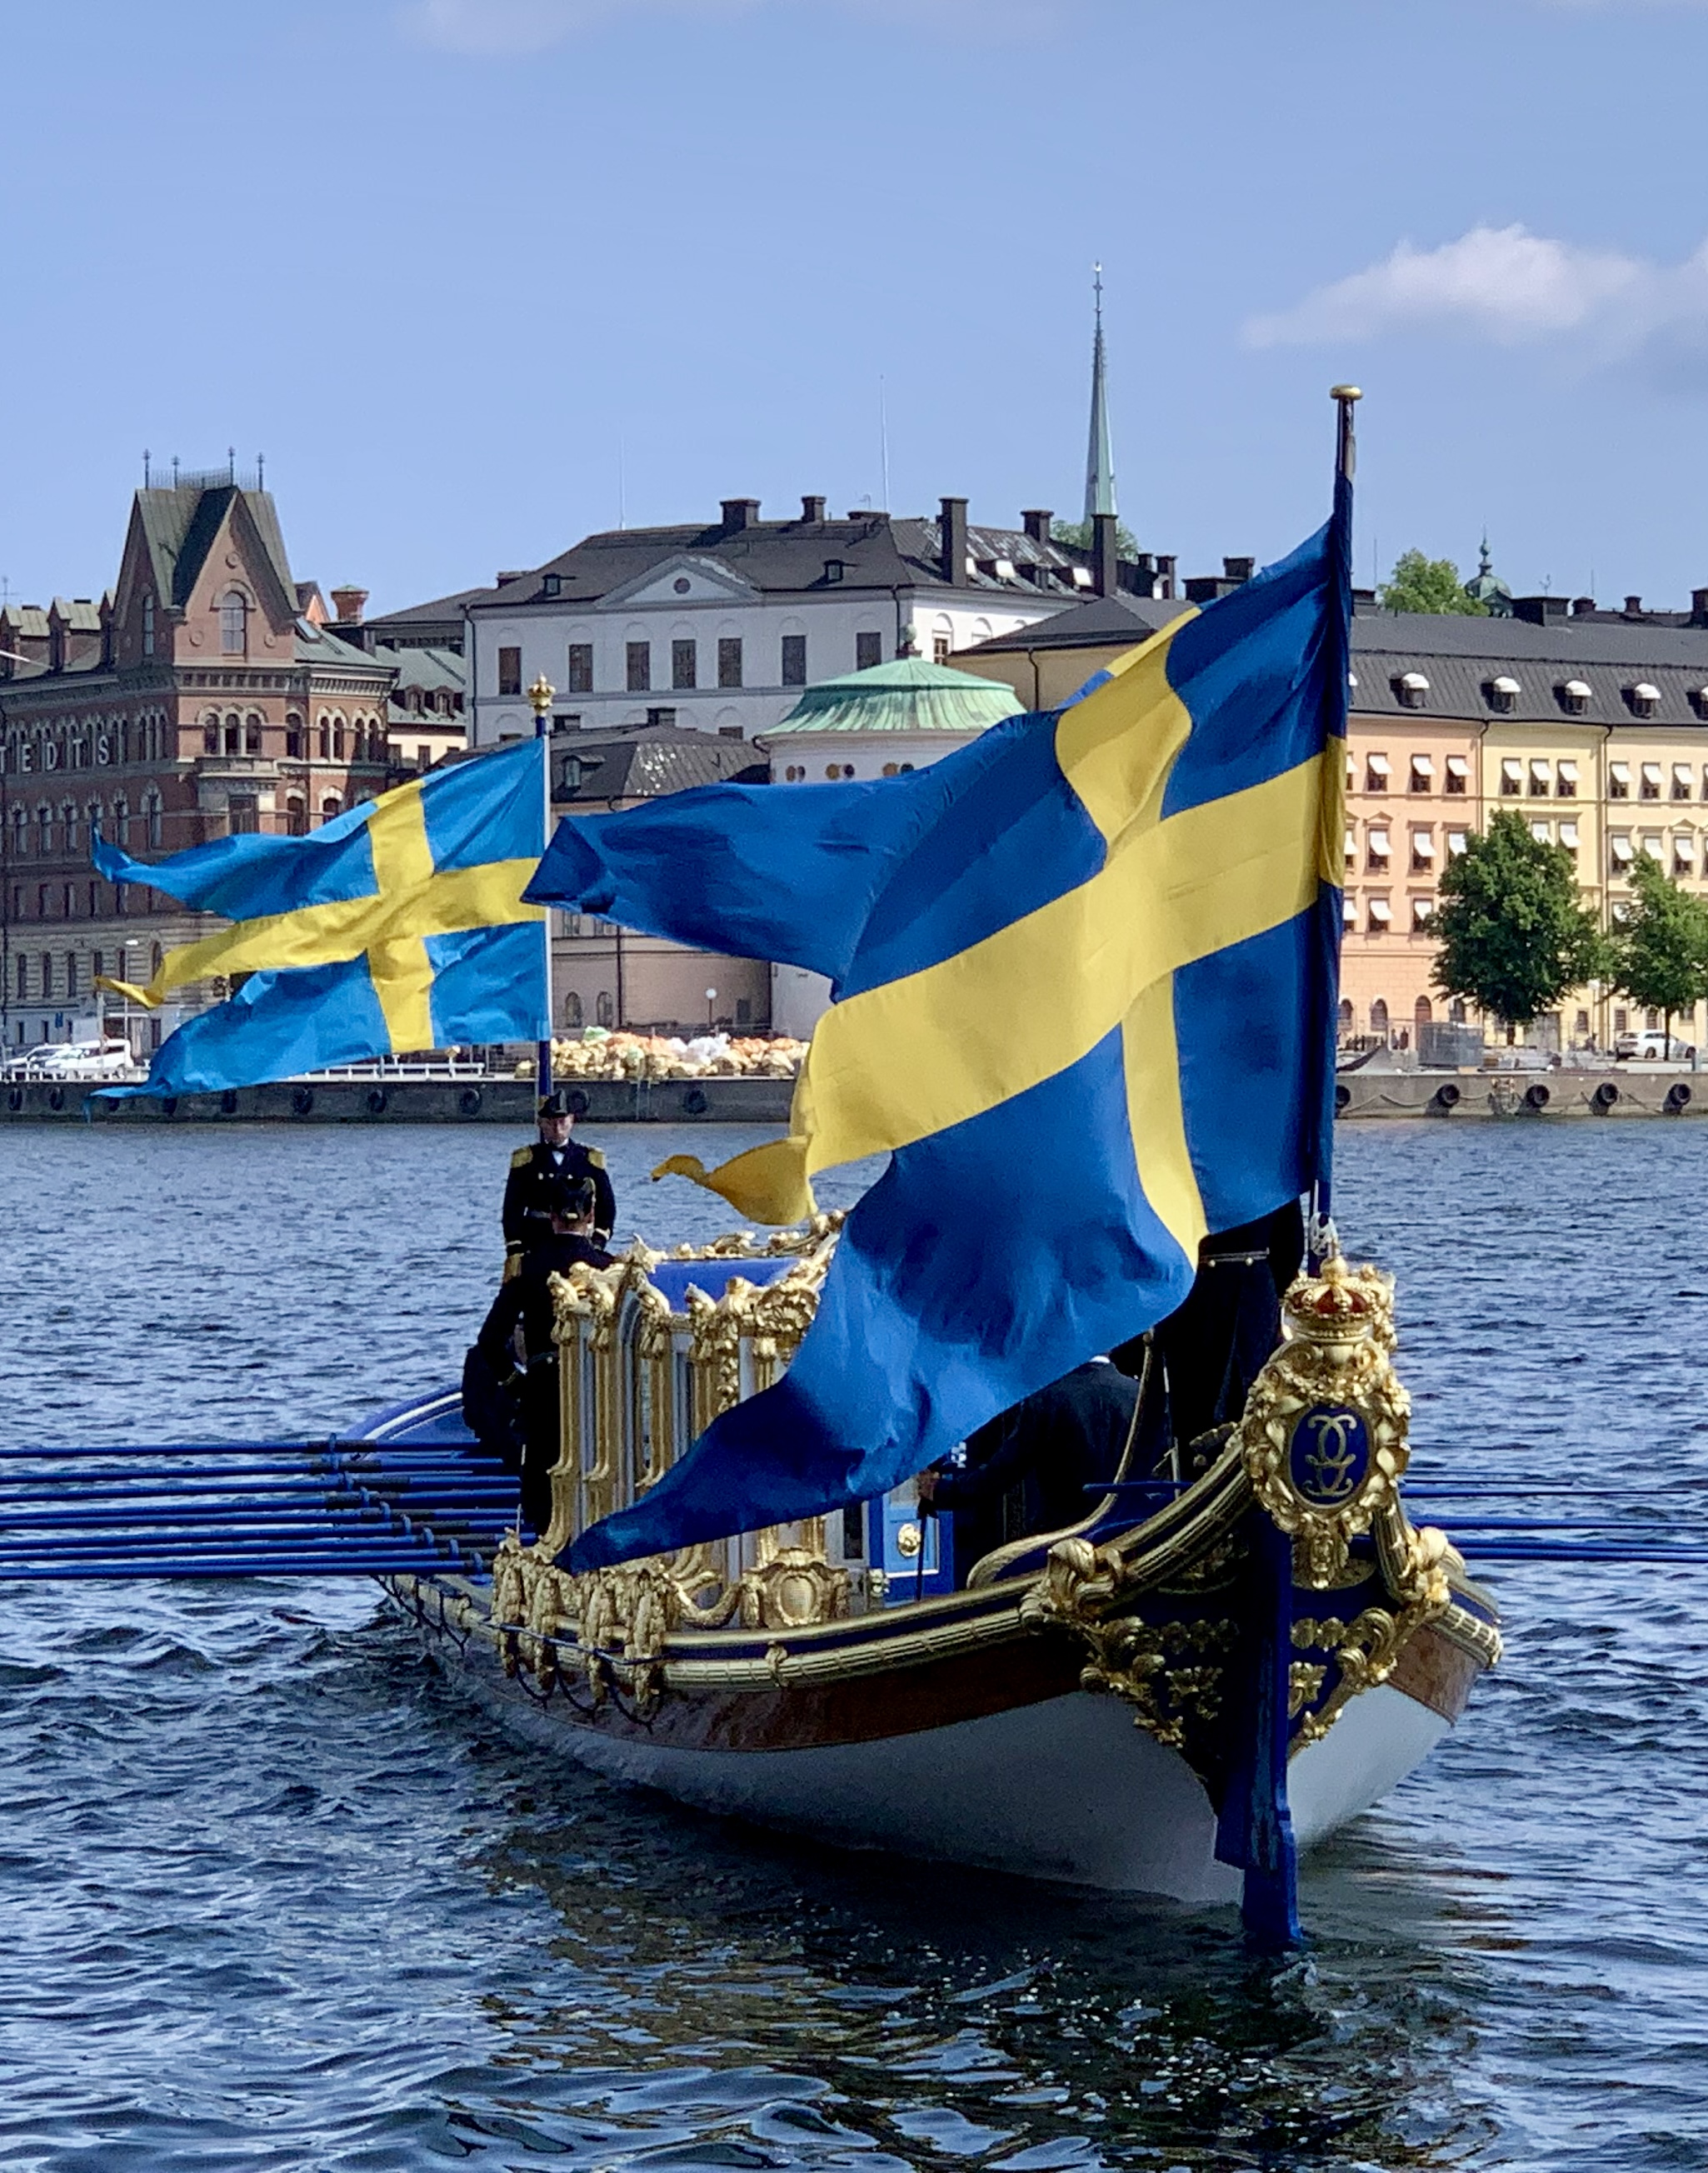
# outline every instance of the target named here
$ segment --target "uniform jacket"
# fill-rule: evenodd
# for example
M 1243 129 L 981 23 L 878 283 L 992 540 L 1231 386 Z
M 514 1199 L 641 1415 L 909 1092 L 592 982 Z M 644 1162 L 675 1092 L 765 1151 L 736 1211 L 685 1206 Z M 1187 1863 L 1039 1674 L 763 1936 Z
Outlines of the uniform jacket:
M 549 1232 L 550 1211 L 543 1191 L 547 1180 L 558 1175 L 590 1178 L 595 1189 L 595 1233 L 608 1238 L 616 1222 L 614 1193 L 601 1151 L 579 1143 L 573 1136 L 563 1149 L 557 1153 L 539 1141 L 513 1153 L 502 1206 L 502 1225 L 507 1256 L 513 1257 L 531 1247 Z

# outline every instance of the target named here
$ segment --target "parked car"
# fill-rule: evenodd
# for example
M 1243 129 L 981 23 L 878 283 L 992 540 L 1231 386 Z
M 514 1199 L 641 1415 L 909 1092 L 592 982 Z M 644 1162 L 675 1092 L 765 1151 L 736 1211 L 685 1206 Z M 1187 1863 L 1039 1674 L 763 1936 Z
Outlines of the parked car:
M 1646 1029 L 1622 1033 L 1616 1038 L 1614 1055 L 1620 1060 L 1684 1062 L 1695 1064 L 1696 1048 L 1657 1029 Z
M 94 1039 L 54 1045 L 32 1054 L 29 1068 L 30 1076 L 62 1081 L 105 1081 L 128 1078 L 138 1070 L 127 1042 L 121 1039 Z

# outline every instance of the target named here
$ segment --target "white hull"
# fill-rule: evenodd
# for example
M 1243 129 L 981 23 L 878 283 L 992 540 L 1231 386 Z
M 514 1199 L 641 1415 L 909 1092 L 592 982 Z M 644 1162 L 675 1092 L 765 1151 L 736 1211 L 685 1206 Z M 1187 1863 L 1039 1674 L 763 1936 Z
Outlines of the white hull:
M 1214 1815 L 1203 1787 L 1182 1758 L 1139 1728 L 1119 1700 L 1080 1692 L 919 1733 L 844 1745 L 761 1752 L 680 1750 L 606 1734 L 544 1707 L 479 1669 L 456 1675 L 516 1734 L 619 1781 L 652 1787 L 694 1808 L 854 1847 L 954 1863 L 1107 1890 L 1154 1894 L 1198 1906 L 1238 1901 L 1241 1875 L 1214 1857 Z M 1301 1849 L 1308 1848 L 1381 1798 L 1422 1761 L 1450 1723 L 1404 1693 L 1382 1685 L 1351 1700 L 1324 1739 L 1299 1752 L 1289 1767 L 1292 1817 Z

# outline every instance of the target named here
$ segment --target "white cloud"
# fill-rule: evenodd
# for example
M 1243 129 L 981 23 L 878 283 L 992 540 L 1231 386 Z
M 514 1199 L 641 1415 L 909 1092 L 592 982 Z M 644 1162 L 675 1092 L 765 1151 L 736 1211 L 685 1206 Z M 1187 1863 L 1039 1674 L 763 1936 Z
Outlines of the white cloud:
M 500 56 L 537 51 L 623 19 L 675 17 L 705 20 L 735 18 L 767 5 L 822 8 L 832 4 L 843 13 L 897 22 L 962 25 L 1002 31 L 1047 26 L 1079 11 L 1084 0 L 407 0 L 399 17 L 407 33 L 423 43 L 459 52 Z
M 1399 333 L 1447 333 L 1507 345 L 1548 342 L 1591 364 L 1635 364 L 1659 382 L 1695 387 L 1708 381 L 1708 243 L 1673 265 L 1537 235 L 1518 224 L 1501 228 L 1480 226 L 1431 251 L 1402 242 L 1386 258 L 1344 279 L 1314 289 L 1289 310 L 1247 320 L 1242 335 L 1248 346 L 1353 345 Z

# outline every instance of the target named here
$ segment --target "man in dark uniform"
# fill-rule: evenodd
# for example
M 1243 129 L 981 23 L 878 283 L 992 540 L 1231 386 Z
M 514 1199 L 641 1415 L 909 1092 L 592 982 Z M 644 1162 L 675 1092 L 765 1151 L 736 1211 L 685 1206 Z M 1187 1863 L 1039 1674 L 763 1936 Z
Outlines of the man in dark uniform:
M 999 1416 L 969 1438 L 964 1470 L 927 1469 L 916 1481 L 920 1502 L 930 1512 L 956 1512 L 957 1556 L 968 1558 L 1021 1536 L 1063 1530 L 1081 1522 L 1095 1506 L 1096 1496 L 1087 1489 L 1113 1480 L 1133 1426 L 1138 1387 L 1105 1358 L 1093 1359 Z M 962 1535 L 962 1512 L 981 1512 Z M 1005 1499 L 1018 1490 L 1020 1502 L 1012 1506 Z
M 558 1442 L 558 1368 L 550 1279 L 579 1262 L 595 1267 L 610 1266 L 612 1258 L 592 1237 L 596 1188 L 587 1176 L 554 1176 L 541 1182 L 537 1196 L 548 1217 L 542 1234 L 531 1235 L 517 1272 L 504 1280 L 464 1366 L 464 1420 L 484 1447 L 520 1471 L 522 1512 L 536 1532 L 543 1531 L 550 1516 L 549 1470 L 557 1459 Z
M 574 1116 L 563 1092 L 556 1091 L 538 1103 L 539 1139 L 535 1145 L 517 1150 L 512 1157 L 502 1205 L 502 1226 L 506 1253 L 505 1279 L 515 1275 L 524 1254 L 548 1232 L 551 1211 L 548 1190 L 560 1177 L 586 1178 L 592 1184 L 594 1200 L 592 1235 L 600 1243 L 608 1243 L 615 1221 L 615 1196 L 601 1152 L 573 1140 Z

